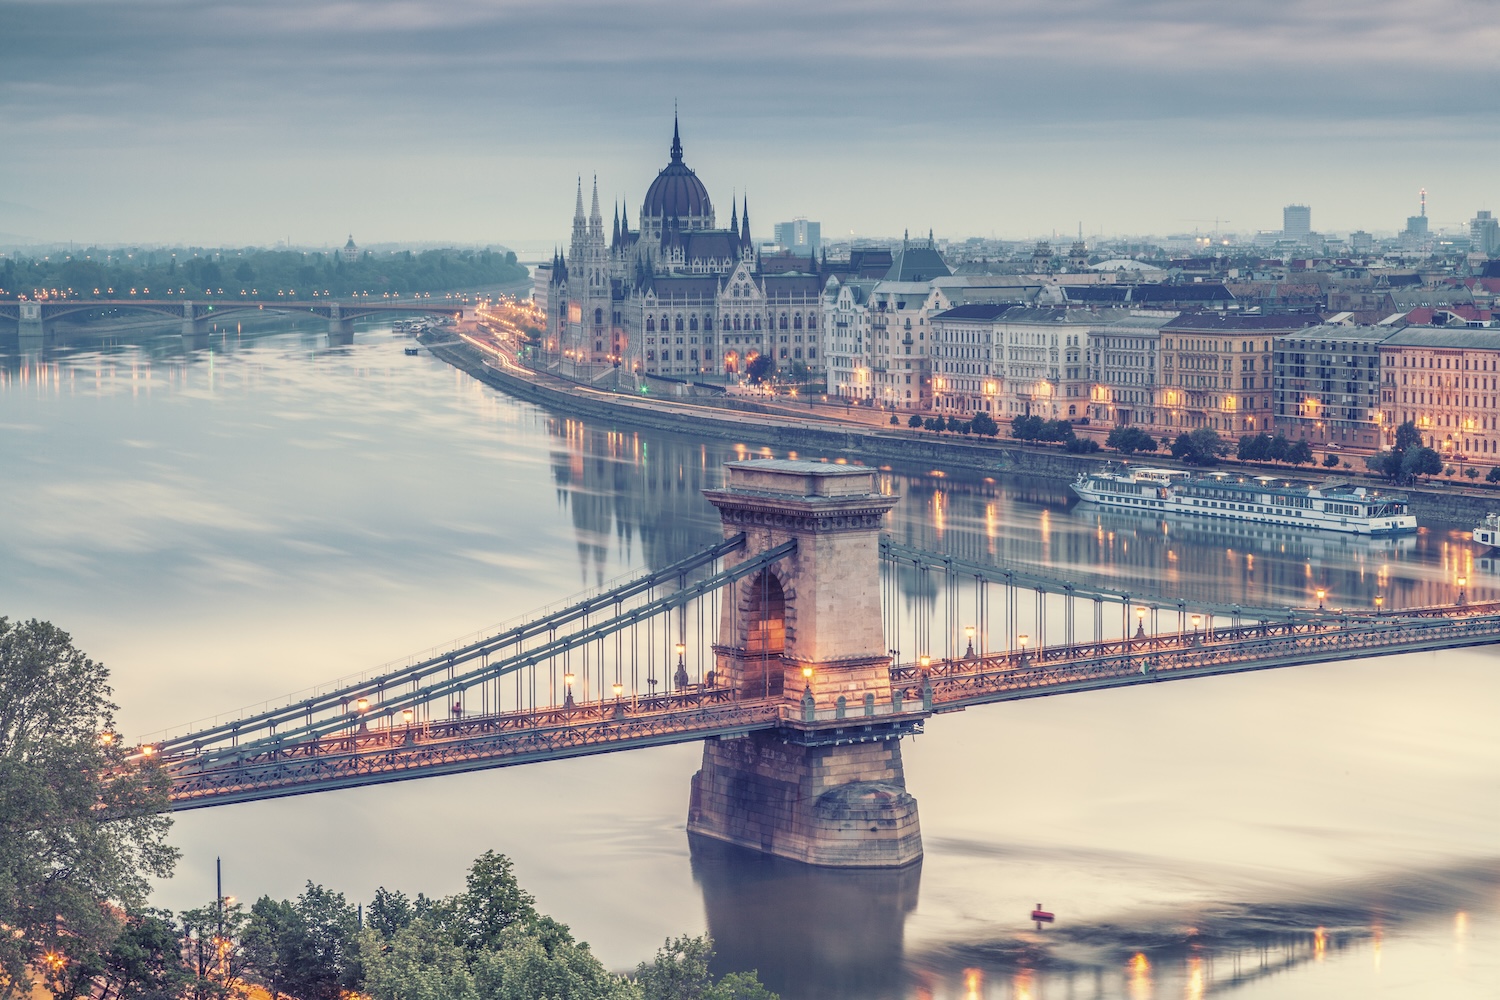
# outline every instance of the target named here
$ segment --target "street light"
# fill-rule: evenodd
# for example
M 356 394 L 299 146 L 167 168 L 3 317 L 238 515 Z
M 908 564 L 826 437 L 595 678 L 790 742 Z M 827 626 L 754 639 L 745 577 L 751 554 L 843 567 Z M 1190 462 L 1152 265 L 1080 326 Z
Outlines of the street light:
M 967 641 L 966 659 L 974 660 L 975 656 L 974 640 L 976 633 L 976 629 L 974 625 L 965 626 L 965 633 Z
M 573 685 L 576 679 L 574 674 L 569 670 L 563 674 L 563 680 L 565 687 L 565 698 L 564 707 L 569 709 L 573 707 Z
M 1018 643 L 1020 652 L 1019 661 L 1019 665 L 1026 666 L 1026 650 L 1029 640 L 1029 634 L 1022 633 L 1018 635 Z
M 1192 641 L 1195 646 L 1200 642 L 1200 629 L 1202 622 L 1202 616 L 1199 614 L 1193 614 L 1190 619 L 1192 627 Z
M 1466 595 L 1465 590 L 1467 579 L 1465 575 L 1460 575 L 1457 580 L 1459 591 L 1457 603 L 1460 607 L 1466 605 Z
M 929 670 L 931 663 L 931 657 L 928 655 L 922 655 L 919 659 L 919 663 L 921 668 L 924 673 Z
M 1377 595 L 1374 599 L 1377 615 L 1381 614 L 1383 605 L 1385 599 L 1383 595 Z
M 1135 638 L 1142 639 L 1147 638 L 1144 629 L 1144 621 L 1146 614 L 1146 610 L 1143 606 L 1136 609 L 1136 614 L 1138 621 L 1138 628 Z
M 1316 595 L 1318 602 L 1318 610 L 1325 610 L 1324 606 L 1324 602 L 1326 595 L 1326 589 L 1320 588 L 1316 590 Z

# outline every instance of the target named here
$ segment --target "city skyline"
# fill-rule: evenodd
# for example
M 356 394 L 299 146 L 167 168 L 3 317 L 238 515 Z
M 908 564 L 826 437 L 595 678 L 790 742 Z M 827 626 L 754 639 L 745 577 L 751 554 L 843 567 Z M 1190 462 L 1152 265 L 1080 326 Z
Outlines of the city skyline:
M 1240 12 L 1175 4 L 941 5 L 919 15 L 890 4 L 759 7 L 753 21 L 733 7 L 580 6 L 388 3 L 354 10 L 337 5 L 7 3 L 6 59 L 0 60 L 0 105 L 9 123 L 11 155 L 0 169 L 0 240 L 319 245 L 352 230 L 365 241 L 549 242 L 559 237 L 556 206 L 569 204 L 578 177 L 598 173 L 604 200 L 637 201 L 662 155 L 663 124 L 680 105 L 685 143 L 698 170 L 751 197 L 759 219 L 821 218 L 826 240 L 909 229 L 1020 239 L 1051 233 L 1108 234 L 1275 230 L 1285 204 L 1311 204 L 1318 231 L 1399 230 L 1425 186 L 1434 230 L 1455 230 L 1495 200 L 1480 165 L 1499 152 L 1493 52 L 1500 37 L 1479 3 L 1446 0 L 1418 5 L 1323 3 Z

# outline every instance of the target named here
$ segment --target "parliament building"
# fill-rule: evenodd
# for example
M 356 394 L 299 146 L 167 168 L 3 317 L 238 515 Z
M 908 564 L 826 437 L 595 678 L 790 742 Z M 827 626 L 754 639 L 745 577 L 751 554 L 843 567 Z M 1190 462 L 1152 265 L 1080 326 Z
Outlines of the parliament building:
M 816 258 L 781 255 L 763 261 L 752 240 L 748 201 L 732 206 L 728 226 L 720 229 L 707 187 L 686 164 L 675 119 L 669 161 L 650 185 L 640 209 L 637 228 L 631 229 L 628 208 L 615 207 L 611 230 L 605 231 L 595 178 L 591 211 L 585 216 L 580 179 L 568 253 L 554 255 L 545 295 L 547 327 L 542 348 L 548 362 L 565 366 L 611 366 L 628 372 L 685 379 L 739 375 L 760 355 L 770 355 L 781 370 L 801 364 L 814 371 L 822 369 L 818 339 L 822 291 Z

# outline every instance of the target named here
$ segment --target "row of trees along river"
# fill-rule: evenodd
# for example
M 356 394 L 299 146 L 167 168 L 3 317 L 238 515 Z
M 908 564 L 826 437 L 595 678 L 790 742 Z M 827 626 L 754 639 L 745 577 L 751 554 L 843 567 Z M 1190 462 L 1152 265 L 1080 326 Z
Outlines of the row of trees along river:
M 126 760 L 126 741 L 116 732 L 107 671 L 76 648 L 69 635 L 47 622 L 0 620 L 0 927 L 0 998 L 50 995 L 58 1000 L 216 1000 L 270 998 L 336 1000 L 353 995 L 389 1000 L 776 1000 L 751 971 L 711 975 L 712 942 L 706 937 L 671 939 L 630 975 L 613 974 L 560 922 L 539 912 L 505 856 L 488 851 L 469 867 L 462 892 L 438 899 L 380 888 L 366 906 L 311 881 L 296 900 L 218 898 L 178 914 L 149 906 L 150 881 L 171 875 L 178 853 L 170 846 L 165 775 L 155 767 Z
M 308 252 L 285 250 L 175 248 L 150 249 L 89 249 L 69 254 L 55 254 L 37 258 L 6 258 L 0 265 L 0 298 L 65 296 L 71 298 L 147 298 L 232 296 L 236 298 L 274 299 L 291 295 L 299 297 L 455 291 L 501 286 L 526 280 L 528 272 L 511 251 L 443 249 L 381 253 L 364 252 L 355 260 L 346 262 L 340 252 Z

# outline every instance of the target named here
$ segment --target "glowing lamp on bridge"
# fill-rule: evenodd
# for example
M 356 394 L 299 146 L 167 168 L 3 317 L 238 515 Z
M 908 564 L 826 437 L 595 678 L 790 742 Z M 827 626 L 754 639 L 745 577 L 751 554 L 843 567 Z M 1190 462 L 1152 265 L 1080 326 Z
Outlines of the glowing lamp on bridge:
M 976 633 L 976 628 L 972 624 L 964 628 L 967 643 L 966 658 L 971 659 L 975 657 L 974 641 Z
M 1378 615 L 1381 611 L 1385 599 L 1383 595 L 1376 595 L 1374 602 L 1376 609 Z
M 1318 602 L 1319 611 L 1324 609 L 1324 603 L 1326 596 L 1326 589 L 1320 588 L 1316 591 L 1316 595 Z
M 922 655 L 919 659 L 920 668 L 925 672 L 930 668 L 931 662 L 931 657 L 928 655 Z
M 365 714 L 369 711 L 370 705 L 368 698 L 360 697 L 356 703 L 356 711 L 361 714 Z
M 1143 606 L 1136 609 L 1136 615 L 1138 623 L 1136 638 L 1145 638 L 1144 625 L 1144 620 L 1146 616 L 1146 610 Z
M 576 679 L 575 675 L 570 670 L 563 675 L 563 681 L 566 688 L 571 689 Z
M 1462 607 L 1466 602 L 1466 591 L 1467 577 L 1464 575 L 1459 575 L 1457 579 L 1459 590 L 1457 604 Z
M 402 709 L 402 716 L 404 724 L 409 725 L 413 722 L 414 716 L 414 710 L 411 708 Z

